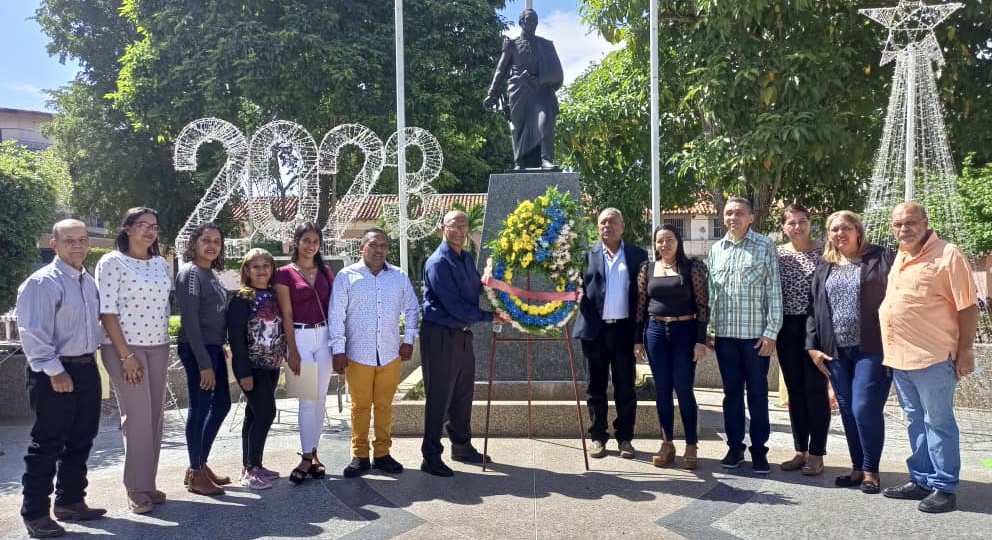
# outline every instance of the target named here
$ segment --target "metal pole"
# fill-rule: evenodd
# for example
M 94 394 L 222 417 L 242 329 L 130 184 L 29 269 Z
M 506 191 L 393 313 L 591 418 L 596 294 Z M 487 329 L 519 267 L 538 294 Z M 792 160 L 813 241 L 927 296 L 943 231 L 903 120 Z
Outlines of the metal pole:
M 408 219 L 407 209 L 406 154 L 406 142 L 405 131 L 406 127 L 405 108 L 405 88 L 403 18 L 403 0 L 394 0 L 395 11 L 394 16 L 395 21 L 396 91 L 397 141 L 398 207 L 399 219 L 400 265 L 403 271 L 409 273 L 407 237 Z
M 652 231 L 661 224 L 660 192 L 660 156 L 659 123 L 659 52 L 658 33 L 659 29 L 658 18 L 658 0 L 651 0 L 650 7 L 650 125 L 651 198 L 652 218 Z
M 904 105 L 905 109 L 905 160 L 904 164 L 905 182 L 905 201 L 912 201 L 915 194 L 915 171 L 916 119 L 915 115 L 916 107 L 916 92 L 917 74 L 915 45 L 910 43 L 904 52 L 906 59 L 906 96 Z
M 526 0 L 526 4 L 525 8 L 528 9 L 533 9 L 533 0 Z

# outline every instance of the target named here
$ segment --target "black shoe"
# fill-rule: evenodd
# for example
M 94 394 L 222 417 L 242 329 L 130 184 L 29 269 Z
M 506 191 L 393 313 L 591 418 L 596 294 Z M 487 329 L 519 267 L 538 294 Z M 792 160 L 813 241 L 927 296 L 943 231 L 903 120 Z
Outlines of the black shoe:
M 465 463 L 479 464 L 483 463 L 483 454 L 477 451 L 469 442 L 463 445 L 457 444 L 452 444 L 451 455 L 451 459 Z M 485 456 L 485 460 L 487 463 L 491 463 L 491 459 L 489 456 Z
M 911 500 L 922 500 L 928 497 L 933 491 L 912 481 L 910 481 L 900 486 L 887 488 L 883 491 L 883 495 L 888 498 Z
M 388 454 L 387 455 L 373 459 L 372 466 L 374 468 L 389 474 L 398 474 L 403 472 L 403 466 Z
M 741 449 L 730 448 L 721 462 L 721 467 L 725 469 L 737 469 L 745 460 L 744 451 Z M 764 464 L 767 470 L 767 460 Z
M 369 458 L 364 458 L 354 457 L 349 464 L 343 469 L 343 476 L 346 478 L 351 478 L 360 476 L 370 471 L 371 465 Z
M 877 482 L 870 480 L 866 480 L 861 483 L 860 487 L 861 493 L 872 495 L 880 493 L 880 486 Z
M 46 515 L 40 518 L 32 520 L 24 520 L 25 526 L 31 538 L 49 538 L 60 537 L 66 534 L 65 529 Z
M 835 477 L 835 485 L 838 487 L 850 488 L 851 487 L 859 487 L 863 480 L 863 474 L 861 478 L 856 478 L 850 474 L 842 476 Z
M 765 453 L 760 452 L 758 453 L 752 453 L 752 464 L 753 472 L 756 474 L 766 475 L 770 473 L 770 467 Z
M 79 502 L 68 505 L 54 505 L 53 512 L 56 518 L 60 521 L 88 521 L 101 518 L 107 513 L 106 509 L 88 507 L 85 502 Z
M 935 490 L 918 504 L 918 510 L 928 513 L 941 513 L 950 512 L 956 510 L 956 494 L 945 492 L 939 490 Z
M 439 456 L 433 456 L 431 457 L 425 457 L 420 467 L 421 471 L 425 472 L 432 475 L 442 477 L 451 477 L 454 473 L 442 460 Z

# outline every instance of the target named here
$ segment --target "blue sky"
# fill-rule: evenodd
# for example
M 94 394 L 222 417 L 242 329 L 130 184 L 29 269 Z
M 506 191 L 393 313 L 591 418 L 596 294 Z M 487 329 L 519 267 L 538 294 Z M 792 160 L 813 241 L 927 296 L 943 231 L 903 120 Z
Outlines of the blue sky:
M 45 89 L 55 89 L 72 80 L 78 67 L 70 58 L 65 65 L 60 64 L 57 58 L 49 56 L 45 48 L 47 39 L 36 22 L 30 19 L 39 5 L 39 0 L 0 0 L 0 51 L 6 51 L 0 57 L 0 108 L 13 108 L 35 110 L 47 110 Z M 555 41 L 565 72 L 566 82 L 570 82 L 592 62 L 602 57 L 611 48 L 596 34 L 590 34 L 588 28 L 581 24 L 577 12 L 578 0 L 534 0 L 534 6 L 542 19 L 538 34 Z M 525 5 L 525 0 L 510 0 L 501 14 L 512 23 L 507 35 L 517 35 L 515 24 L 517 16 Z

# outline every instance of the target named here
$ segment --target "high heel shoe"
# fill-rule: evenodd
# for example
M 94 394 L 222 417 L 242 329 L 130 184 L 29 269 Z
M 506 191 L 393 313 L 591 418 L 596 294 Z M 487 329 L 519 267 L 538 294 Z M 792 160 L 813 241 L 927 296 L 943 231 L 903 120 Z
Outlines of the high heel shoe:
M 313 455 L 305 455 L 300 453 L 301 459 L 301 463 L 295 468 L 291 472 L 288 477 L 290 481 L 295 485 L 300 485 L 307 479 L 309 472 L 312 467 Z
M 658 452 L 652 458 L 653 465 L 657 467 L 663 467 L 669 465 L 674 462 L 676 452 L 674 444 L 668 441 L 662 442 L 662 444 Z
M 688 470 L 694 470 L 698 468 L 698 460 L 696 447 L 693 445 L 687 445 L 682 461 L 682 468 Z

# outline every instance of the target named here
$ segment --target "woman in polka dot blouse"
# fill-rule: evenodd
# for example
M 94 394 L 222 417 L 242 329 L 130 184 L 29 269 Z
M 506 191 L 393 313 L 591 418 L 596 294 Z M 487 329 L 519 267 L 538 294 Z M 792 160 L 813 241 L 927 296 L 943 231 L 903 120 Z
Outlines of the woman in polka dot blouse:
M 168 263 L 160 254 L 158 242 L 159 225 L 157 212 L 151 208 L 140 207 L 127 210 L 116 241 L 116 249 L 101 258 L 95 271 L 100 295 L 101 320 L 106 334 L 101 350 L 101 358 L 110 377 L 119 403 L 125 447 L 124 483 L 127 493 L 129 508 L 136 513 L 146 513 L 165 501 L 165 494 L 156 489 L 156 476 L 162 437 L 165 390 L 169 353 L 168 319 L 170 314 L 169 299 L 173 284 Z

